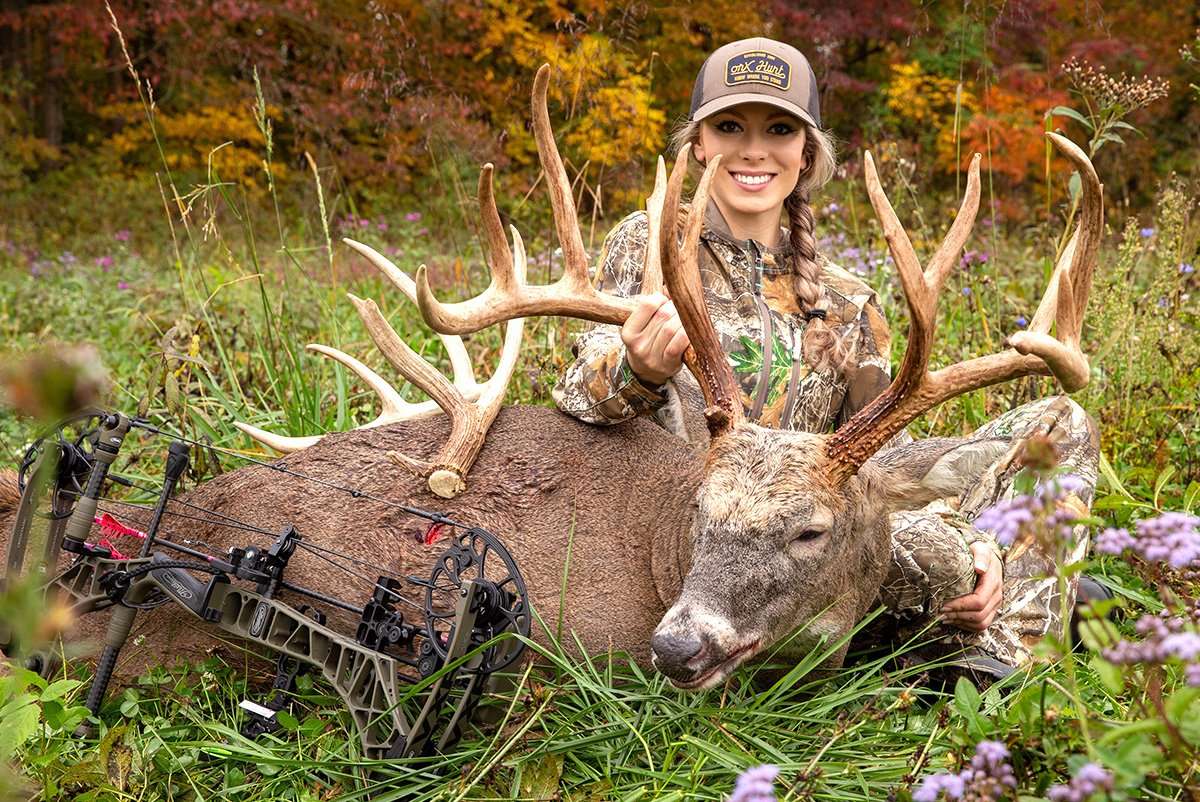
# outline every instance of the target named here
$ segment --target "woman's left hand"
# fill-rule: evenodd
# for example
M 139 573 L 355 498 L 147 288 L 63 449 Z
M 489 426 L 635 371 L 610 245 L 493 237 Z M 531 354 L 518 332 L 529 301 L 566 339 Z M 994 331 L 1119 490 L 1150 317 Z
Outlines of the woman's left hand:
M 941 610 L 943 620 L 959 628 L 969 631 L 982 632 L 993 622 L 1003 599 L 1003 564 L 995 550 L 988 543 L 978 542 L 970 546 L 974 558 L 975 568 L 978 577 L 975 592 L 948 602 Z

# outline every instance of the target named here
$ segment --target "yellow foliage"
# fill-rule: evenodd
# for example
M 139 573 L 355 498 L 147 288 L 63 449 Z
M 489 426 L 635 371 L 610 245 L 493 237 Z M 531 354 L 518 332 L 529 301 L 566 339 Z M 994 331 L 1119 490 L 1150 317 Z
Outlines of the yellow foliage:
M 207 105 L 175 113 L 155 109 L 154 123 L 167 165 L 174 171 L 212 173 L 213 179 L 243 183 L 254 192 L 266 186 L 263 162 L 266 153 L 266 141 L 256 124 L 250 107 Z M 103 143 L 123 162 L 144 164 L 158 161 L 154 133 L 146 119 L 142 107 L 137 102 L 106 105 L 101 111 L 102 118 L 125 121 L 125 126 Z M 287 167 L 280 163 L 274 163 L 271 168 L 277 180 L 287 177 Z M 279 110 L 268 107 L 269 115 L 277 115 Z
M 892 65 L 892 79 L 885 89 L 887 107 L 903 121 L 920 124 L 930 124 L 940 129 L 948 116 L 952 125 L 956 102 L 957 80 L 925 73 L 917 61 Z M 973 111 L 977 106 L 973 91 L 964 86 L 961 101 L 962 109 Z
M 592 106 L 566 138 L 566 143 L 594 164 L 609 166 L 629 161 L 645 154 L 652 154 L 661 148 L 664 138 L 665 113 L 652 105 L 654 99 L 646 76 L 630 75 L 620 80 L 616 85 L 601 88 L 592 93 Z
M 923 139 L 927 137 L 932 139 L 938 163 L 944 169 L 954 170 L 958 140 L 969 119 L 980 109 L 975 92 L 966 84 L 959 93 L 959 83 L 953 79 L 924 72 L 918 61 L 892 64 L 892 79 L 885 88 L 886 106 L 899 119 L 901 130 Z M 958 115 L 958 131 L 954 130 L 956 110 Z

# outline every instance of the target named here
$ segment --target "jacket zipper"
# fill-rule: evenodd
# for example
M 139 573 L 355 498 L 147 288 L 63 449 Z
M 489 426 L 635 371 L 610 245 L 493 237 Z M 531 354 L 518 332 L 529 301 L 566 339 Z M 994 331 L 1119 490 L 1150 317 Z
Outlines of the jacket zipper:
M 764 407 L 770 389 L 773 354 L 773 322 L 768 308 L 762 296 L 762 288 L 764 264 L 761 247 L 752 238 L 749 242 L 755 258 L 755 278 L 753 295 L 759 312 L 762 335 L 762 363 L 757 382 L 754 401 L 750 416 L 751 420 L 758 421 Z

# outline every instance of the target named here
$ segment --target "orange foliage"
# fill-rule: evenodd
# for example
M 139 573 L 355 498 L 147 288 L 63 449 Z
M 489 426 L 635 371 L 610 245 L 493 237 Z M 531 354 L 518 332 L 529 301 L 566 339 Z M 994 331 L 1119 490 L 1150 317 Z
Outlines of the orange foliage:
M 1046 74 L 1023 68 L 1014 68 L 1004 73 L 999 82 L 988 87 L 983 95 L 980 111 L 974 115 L 963 131 L 962 168 L 966 167 L 973 153 L 979 152 L 989 159 L 991 172 L 1005 177 L 1010 186 L 1019 186 L 1028 181 L 1036 182 L 1044 179 L 1046 151 L 1044 119 L 1047 111 L 1056 106 L 1070 103 L 1065 90 L 1052 86 Z M 1055 119 L 1055 126 L 1062 126 L 1066 119 L 1059 117 Z M 952 171 L 954 163 L 952 158 L 949 165 Z

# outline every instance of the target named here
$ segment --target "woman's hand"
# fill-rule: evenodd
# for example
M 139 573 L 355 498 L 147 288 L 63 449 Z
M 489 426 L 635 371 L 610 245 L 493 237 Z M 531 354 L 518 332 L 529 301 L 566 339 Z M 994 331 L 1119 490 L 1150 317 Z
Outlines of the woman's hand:
M 636 308 L 621 328 L 621 338 L 626 347 L 626 358 L 630 367 L 639 380 L 656 385 L 663 384 L 681 369 L 683 355 L 689 346 L 690 342 L 672 302 L 664 295 L 656 293 L 637 297 Z
M 950 601 L 941 609 L 943 620 L 961 629 L 969 631 L 982 632 L 992 623 L 1003 599 L 1003 563 L 995 551 L 988 543 L 978 542 L 970 546 L 974 558 L 975 570 L 978 576 L 976 588 L 973 593 Z

